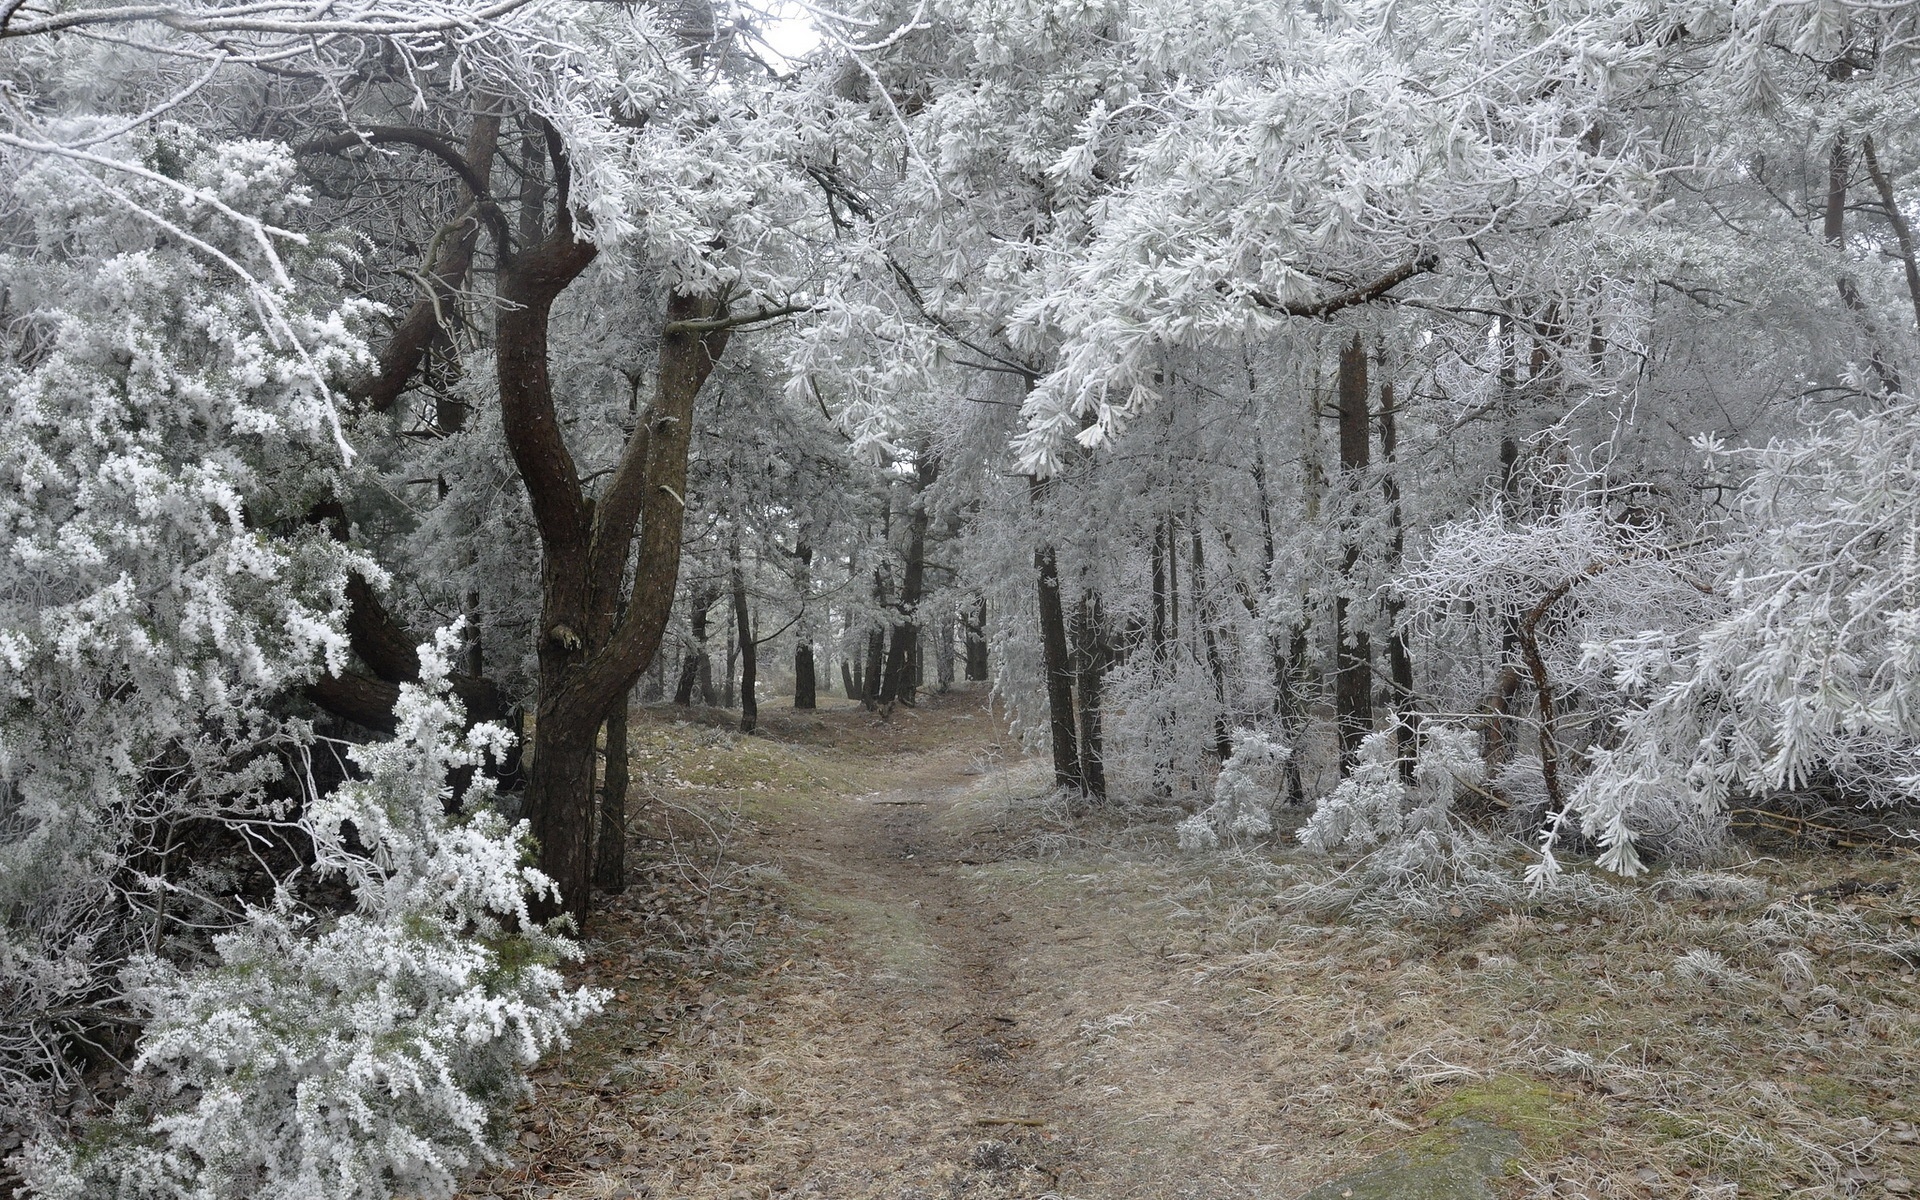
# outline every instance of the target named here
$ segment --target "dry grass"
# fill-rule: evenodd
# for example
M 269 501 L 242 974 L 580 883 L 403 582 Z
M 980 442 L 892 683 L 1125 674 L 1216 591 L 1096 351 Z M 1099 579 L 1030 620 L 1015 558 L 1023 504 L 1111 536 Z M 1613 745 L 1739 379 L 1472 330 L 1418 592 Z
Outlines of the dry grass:
M 972 696 L 882 720 L 858 710 L 767 715 L 765 736 L 739 737 L 721 715 L 652 710 L 635 720 L 635 754 L 651 796 L 629 893 L 594 926 L 582 978 L 619 989 L 617 1002 L 546 1075 L 521 1124 L 531 1139 L 521 1162 L 479 1188 L 524 1196 L 777 1197 L 1293 1197 L 1384 1152 L 1416 1148 L 1465 1115 L 1513 1130 L 1526 1149 L 1499 1187 L 1508 1197 L 1888 1197 L 1920 1173 L 1911 1103 L 1920 1055 L 1914 964 L 1920 961 L 1920 895 L 1907 858 L 1770 858 L 1715 872 L 1672 872 L 1631 884 L 1586 877 L 1558 896 L 1529 896 L 1496 848 L 1469 879 L 1387 900 L 1352 893 L 1363 872 L 1273 849 L 1199 858 L 1174 854 L 1164 812 L 1069 813 Z

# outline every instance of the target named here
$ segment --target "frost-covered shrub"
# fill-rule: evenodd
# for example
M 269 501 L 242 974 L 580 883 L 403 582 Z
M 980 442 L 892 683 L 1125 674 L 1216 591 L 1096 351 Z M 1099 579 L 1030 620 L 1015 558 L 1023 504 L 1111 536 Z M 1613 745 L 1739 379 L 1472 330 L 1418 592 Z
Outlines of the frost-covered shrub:
M 1462 784 L 1478 783 L 1484 769 L 1476 736 L 1435 721 L 1422 729 L 1411 789 L 1402 779 L 1392 734 L 1382 731 L 1364 737 L 1353 770 L 1332 793 L 1322 799 L 1297 836 L 1304 847 L 1316 853 L 1357 852 L 1445 830 L 1450 809 Z
M 345 578 L 375 567 L 304 519 L 314 501 L 341 486 L 333 387 L 370 361 L 359 336 L 371 307 L 340 297 L 340 264 L 323 243 L 277 236 L 305 204 L 290 151 L 261 142 L 225 142 L 169 126 L 120 134 L 107 148 L 154 171 L 104 184 L 80 161 L 48 156 L 6 177 L 19 224 L 0 259 L 8 320 L 0 363 L 0 885 L 0 1131 L 26 1137 L 21 1167 L 38 1195 L 72 1197 L 440 1195 L 494 1144 L 493 1113 L 519 1093 L 519 1069 L 586 1009 L 546 965 L 565 945 L 524 924 L 520 836 L 486 811 L 484 782 L 468 796 L 473 815 L 451 822 L 440 814 L 449 770 L 477 763 L 496 733 L 456 738 L 453 706 L 430 688 L 409 692 L 396 741 L 355 751 L 355 779 L 323 796 L 301 764 L 317 745 L 295 697 L 318 673 L 346 666 Z
M 1241 729 L 1233 734 L 1233 754 L 1223 763 L 1214 785 L 1212 804 L 1177 825 L 1178 844 L 1184 850 L 1204 850 L 1217 848 L 1223 840 L 1231 842 L 1262 837 L 1272 832 L 1272 808 L 1281 798 L 1281 771 L 1293 751 L 1261 730 Z
M 1870 414 L 1830 416 L 1808 436 L 1751 452 L 1753 474 L 1742 490 L 1738 524 L 1714 590 L 1716 609 L 1706 620 L 1619 637 L 1589 647 L 1589 657 L 1633 703 L 1620 719 L 1618 744 L 1596 750 L 1591 771 L 1571 798 L 1567 820 L 1604 845 L 1603 864 L 1626 873 L 1638 872 L 1647 812 L 1690 813 L 1716 823 L 1733 800 L 1804 788 L 1820 789 L 1834 799 L 1867 807 L 1920 803 L 1920 437 L 1920 405 L 1902 399 Z M 1540 874 L 1554 871 L 1550 839 Z
M 449 773 L 478 765 L 505 747 L 505 731 L 482 724 L 463 736 L 460 706 L 445 691 L 446 659 L 457 641 L 443 633 L 436 646 L 421 647 L 422 685 L 402 687 L 396 738 L 348 752 L 362 774 L 309 806 L 297 823 L 316 849 L 312 875 L 344 885 L 352 906 L 337 913 L 299 902 L 288 886 L 213 941 L 218 961 L 201 968 L 144 956 L 129 966 L 129 996 L 146 1018 L 128 1098 L 78 1145 L 47 1137 L 30 1146 L 25 1162 L 32 1191 L 45 1197 L 365 1198 L 450 1196 L 461 1172 L 493 1156 L 501 1140 L 500 1116 L 527 1088 L 521 1073 L 599 1003 L 597 995 L 569 990 L 551 963 L 574 952 L 571 943 L 530 923 L 525 898 L 552 885 L 523 863 L 525 825 L 510 826 L 488 806 L 492 782 L 476 775 L 455 817 L 446 815 Z
M 310 734 L 280 698 L 347 657 L 343 593 L 347 571 L 370 566 L 300 518 L 340 463 L 326 378 L 350 374 L 368 360 L 356 330 L 368 311 L 309 278 L 248 287 L 181 238 L 185 233 L 270 281 L 274 267 L 247 220 L 287 220 L 303 204 L 291 153 L 256 142 L 222 143 L 170 128 L 117 138 L 113 150 L 166 165 L 169 175 L 114 184 L 146 217 L 109 198 L 82 165 L 50 157 L 9 179 L 19 225 L 0 261 L 9 320 L 0 361 L 0 1129 L 49 1121 L 54 1098 L 76 1094 L 82 1073 L 123 1054 L 137 1018 L 128 1010 L 122 968 L 140 954 L 194 959 L 233 918 L 235 896 L 256 895 L 297 856 L 286 821 L 296 797 L 284 769 Z M 280 265 L 325 277 L 333 264 L 311 247 Z M 58 253 L 30 254 L 35 237 Z

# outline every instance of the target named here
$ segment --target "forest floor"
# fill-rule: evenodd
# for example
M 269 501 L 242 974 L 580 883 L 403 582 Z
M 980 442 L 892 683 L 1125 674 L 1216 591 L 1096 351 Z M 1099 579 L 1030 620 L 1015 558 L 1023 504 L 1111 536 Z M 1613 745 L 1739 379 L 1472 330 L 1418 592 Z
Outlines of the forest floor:
M 593 920 L 574 979 L 612 991 L 606 1010 L 536 1074 L 537 1097 L 517 1115 L 517 1160 L 474 1181 L 469 1194 L 636 1200 L 640 1198 L 971 1200 L 1018 1196 L 1089 1200 L 1330 1196 L 1899 1197 L 1920 1188 L 1920 995 L 1920 876 L 1911 857 L 1764 858 L 1621 885 L 1589 879 L 1557 896 L 1479 886 L 1419 915 L 1329 916 L 1290 900 L 1337 870 L 1289 850 L 1201 856 L 1177 854 L 1166 812 L 1066 813 L 977 692 L 959 692 L 883 718 L 852 706 L 766 713 L 761 734 L 739 736 L 728 713 L 649 708 L 633 722 L 638 839 L 631 888 Z M 1391 1169 L 1450 1153 L 1464 1130 L 1503 1130 L 1492 1170 L 1461 1185 L 1394 1184 Z

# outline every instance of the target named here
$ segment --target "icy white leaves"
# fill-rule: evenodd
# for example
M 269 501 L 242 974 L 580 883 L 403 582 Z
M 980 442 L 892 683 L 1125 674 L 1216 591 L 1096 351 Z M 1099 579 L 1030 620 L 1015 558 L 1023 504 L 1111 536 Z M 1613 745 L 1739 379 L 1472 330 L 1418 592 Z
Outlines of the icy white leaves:
M 328 450 L 328 399 L 307 368 L 342 374 L 365 360 L 357 334 L 365 309 L 332 303 L 324 291 L 280 290 L 280 313 L 304 338 L 304 356 L 262 324 L 254 299 L 195 249 L 97 190 L 75 185 L 67 163 L 47 158 L 11 182 L 23 208 L 22 239 L 58 252 L 2 258 L 11 351 L 0 373 L 0 787 L 0 972 L 0 1097 L 18 1114 L 40 1111 L 42 1090 L 61 1085 L 70 1068 L 58 1050 L 67 1033 L 119 1005 L 124 957 L 167 938 L 170 917 L 221 926 L 226 916 L 209 898 L 221 882 L 172 869 L 166 832 L 190 826 L 272 838 L 282 804 L 267 793 L 300 726 L 269 710 L 268 700 L 346 658 L 341 591 L 356 558 L 317 531 L 269 538 L 260 527 L 287 518 L 278 488 L 297 497 L 338 460 Z M 238 261 L 260 254 L 247 225 L 228 210 L 275 221 L 298 202 L 284 153 L 255 143 L 217 143 L 173 127 L 127 135 L 125 141 L 222 205 L 193 205 L 173 186 L 125 184 L 177 226 Z
M 1072 252 L 1043 260 L 1015 314 L 1010 335 L 1028 353 L 1053 357 L 1029 401 L 1016 453 L 1023 469 L 1052 475 L 1069 447 L 1107 445 L 1157 397 L 1160 351 L 1231 343 L 1251 335 L 1271 336 L 1277 322 L 1319 306 L 1474 239 L 1520 238 L 1544 245 L 1569 214 L 1637 207 L 1648 172 L 1580 141 L 1603 98 L 1582 53 L 1625 34 L 1617 13 L 1569 13 L 1564 23 L 1534 27 L 1493 6 L 1482 26 L 1468 12 L 1438 5 L 1402 7 L 1391 18 L 1366 10 L 1320 21 L 1265 6 L 1200 7 L 1181 39 L 1203 43 L 1231 24 L 1234 34 L 1187 72 L 1160 79 L 1148 67 L 1169 33 L 1152 28 L 1156 6 L 1129 14 L 1132 52 L 1148 60 L 1127 62 L 1126 110 L 1090 107 L 1077 137 L 1051 166 L 1066 192 L 1084 191 L 1095 138 L 1113 144 L 1101 192 L 1063 207 L 1077 214 Z
M 1272 810 L 1281 798 L 1281 770 L 1294 751 L 1258 729 L 1240 729 L 1233 734 L 1233 753 L 1222 765 L 1213 789 L 1213 801 L 1207 808 L 1180 823 L 1176 830 L 1179 846 L 1185 850 L 1216 849 L 1223 840 L 1230 842 L 1262 837 L 1272 832 Z
M 1355 766 L 1332 793 L 1323 798 L 1297 836 L 1303 846 L 1316 853 L 1361 852 L 1383 845 L 1445 835 L 1451 805 L 1461 785 L 1478 783 L 1483 771 L 1477 736 L 1433 721 L 1422 728 L 1412 788 L 1403 779 L 1392 732 L 1374 732 L 1363 739 Z
M 497 1153 L 499 1111 L 526 1090 L 522 1072 L 600 1002 L 598 994 L 569 990 L 550 963 L 574 948 L 528 922 L 524 896 L 552 885 L 522 864 L 525 826 L 510 826 L 486 806 L 491 783 L 476 782 L 461 799 L 464 816 L 447 816 L 447 777 L 457 768 L 479 766 L 506 746 L 505 732 L 483 725 L 462 736 L 460 706 L 446 694 L 446 660 L 459 643 L 445 632 L 421 650 L 422 684 L 402 687 L 396 739 L 350 752 L 362 774 L 309 808 L 299 825 L 316 847 L 315 873 L 339 877 L 354 901 L 344 912 L 318 911 L 295 903 L 287 890 L 214 940 L 219 962 L 206 969 L 183 968 L 150 956 L 130 966 L 131 1000 L 147 1014 L 129 1101 L 117 1112 L 114 1134 L 77 1147 L 42 1141 L 28 1155 L 28 1173 L 38 1194 L 63 1197 L 203 1196 L 260 1198 L 449 1196 L 463 1171 Z
M 1906 400 L 1875 413 L 1829 417 L 1811 436 L 1755 452 L 1726 568 L 1716 588 L 1720 609 L 1698 624 L 1673 623 L 1664 631 L 1595 645 L 1589 656 L 1639 701 L 1622 717 L 1620 744 L 1595 751 L 1592 773 L 1573 799 L 1582 825 L 1623 846 L 1630 813 L 1665 796 L 1681 797 L 1707 815 L 1719 815 L 1735 798 L 1817 785 L 1867 805 L 1912 800 L 1920 791 L 1920 559 L 1920 444 L 1914 433 L 1920 413 Z M 1612 860 L 1630 870 L 1631 847 Z

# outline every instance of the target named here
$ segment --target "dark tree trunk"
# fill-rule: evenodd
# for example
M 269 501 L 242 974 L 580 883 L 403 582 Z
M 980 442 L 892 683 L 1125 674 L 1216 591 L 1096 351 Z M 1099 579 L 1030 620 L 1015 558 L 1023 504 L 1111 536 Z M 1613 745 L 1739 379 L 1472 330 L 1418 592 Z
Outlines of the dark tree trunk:
M 1283 728 L 1288 731 L 1295 753 L 1288 758 L 1287 781 L 1290 803 L 1301 804 L 1305 801 L 1303 780 L 1300 768 L 1301 744 L 1306 726 L 1306 706 L 1302 701 L 1302 693 L 1306 691 L 1308 663 L 1311 645 L 1307 623 L 1301 622 L 1291 627 L 1288 651 L 1286 701 L 1282 713 Z
M 1920 330 L 1920 252 L 1916 251 L 1915 239 L 1911 226 L 1899 202 L 1890 176 L 1880 163 L 1875 144 L 1871 136 L 1863 138 L 1862 148 L 1865 163 L 1880 198 L 1882 214 L 1893 231 L 1898 255 L 1902 263 L 1909 299 L 1915 314 L 1916 330 Z
M 1084 791 L 1077 748 L 1072 680 L 1073 672 L 1054 550 L 1051 546 L 1044 546 L 1035 552 L 1039 617 L 1048 698 L 1055 787 L 1074 792 Z
M 1409 643 L 1401 621 L 1404 605 L 1397 597 L 1390 597 L 1385 608 L 1389 626 L 1388 661 L 1397 757 L 1401 777 L 1410 787 L 1414 781 L 1415 751 L 1418 715 L 1414 708 L 1414 680 Z M 1398 570 L 1405 552 L 1396 462 L 1397 442 L 1397 415 L 1395 391 L 1391 384 L 1381 385 L 1380 437 L 1383 459 L 1387 468 L 1382 478 L 1383 497 L 1388 507 L 1389 540 L 1388 551 L 1390 569 Z
M 864 674 L 861 686 L 861 699 L 869 710 L 876 709 L 880 703 L 879 699 L 886 653 L 886 634 L 880 627 L 869 630 L 864 656 Z
M 701 688 L 704 703 L 711 705 L 713 701 L 708 647 L 710 610 L 715 598 L 712 591 L 704 589 L 693 594 L 689 618 L 692 645 L 683 659 L 674 697 L 674 703 L 683 707 L 690 706 L 696 684 Z
M 1307 643 L 1304 621 L 1293 622 L 1285 643 L 1272 623 L 1261 619 L 1261 625 L 1267 628 L 1268 652 L 1272 671 L 1273 709 L 1286 745 L 1294 751 L 1287 757 L 1283 770 L 1289 804 L 1304 803 L 1304 787 L 1300 766 L 1305 713 L 1299 697 L 1299 673 L 1303 670 Z M 1267 484 L 1264 443 L 1257 446 L 1253 474 L 1260 511 L 1263 545 L 1262 579 L 1267 596 L 1273 596 L 1278 567 L 1273 508 Z M 1260 617 L 1257 604 L 1248 606 L 1250 614 Z
M 812 557 L 811 547 L 802 540 L 796 548 L 795 580 L 803 608 L 803 617 L 797 624 L 795 639 L 795 686 L 793 707 L 797 710 L 814 710 L 817 705 L 817 681 L 812 622 L 804 614 L 811 590 L 810 566 Z
M 537 866 L 560 887 L 560 903 L 543 902 L 534 913 L 540 920 L 562 909 L 584 921 L 592 883 L 593 743 L 613 704 L 624 699 L 655 656 L 669 615 L 679 572 L 688 448 L 695 398 L 725 348 L 728 326 L 712 298 L 670 295 L 654 404 L 632 435 L 600 496 L 588 497 L 559 427 L 547 362 L 548 311 L 555 296 L 593 260 L 593 246 L 577 241 L 566 219 L 564 160 L 556 153 L 559 226 L 547 241 L 508 260 L 500 274 L 501 305 L 496 320 L 498 387 L 506 439 L 525 485 L 542 544 L 542 608 L 539 645 L 539 699 L 534 726 L 534 755 L 523 807 L 538 849 Z M 623 580 L 638 542 L 631 593 L 623 597 Z
M 977 600 L 976 611 L 970 616 L 963 618 L 965 626 L 965 679 L 970 682 L 984 682 L 990 678 L 989 646 L 985 633 L 987 617 L 985 599 Z
M 1193 592 L 1193 619 L 1200 631 L 1204 656 L 1214 687 L 1216 702 L 1214 721 L 1214 751 L 1222 763 L 1232 755 L 1232 746 L 1224 662 L 1214 627 L 1215 619 L 1206 585 L 1202 534 L 1196 518 L 1190 536 L 1190 575 Z
M 1074 624 L 1079 726 L 1079 764 L 1084 790 L 1095 799 L 1105 799 L 1107 792 L 1104 770 L 1104 746 L 1101 709 L 1104 677 L 1110 662 L 1110 650 L 1099 594 L 1088 590 L 1081 598 Z
M 857 701 L 863 698 L 858 681 L 858 659 L 842 658 L 840 663 L 840 671 L 844 693 L 847 699 Z
M 891 644 L 879 697 L 881 703 L 897 702 L 912 706 L 917 682 L 914 673 L 920 631 L 917 620 L 918 607 L 923 595 L 925 568 L 925 543 L 929 520 L 924 501 L 925 489 L 937 481 L 938 459 L 924 453 L 919 459 L 910 507 L 902 583 L 897 609 L 900 618 L 893 624 Z
M 744 577 L 736 552 L 736 556 L 732 572 L 732 596 L 740 658 L 740 730 L 745 733 L 753 733 L 757 726 L 757 699 L 755 693 L 757 677 L 757 645 L 755 640 Z
M 735 672 L 739 647 L 736 638 L 736 625 L 730 618 L 727 622 L 727 627 L 722 688 L 721 707 L 732 709 L 735 705 Z
M 1169 648 L 1167 544 L 1167 523 L 1157 518 L 1154 524 L 1154 537 L 1151 552 L 1151 608 L 1149 626 L 1149 646 L 1151 655 L 1155 664 L 1163 664 L 1168 660 Z
M 625 889 L 626 826 L 627 822 L 626 803 L 629 787 L 628 732 L 629 700 L 624 695 L 615 702 L 606 719 L 604 739 L 604 762 L 595 868 L 595 884 L 604 891 L 618 892 Z
M 950 612 L 942 615 L 936 634 L 936 675 L 938 691 L 943 694 L 949 691 L 955 681 L 956 656 L 954 650 L 954 644 L 956 620 Z
M 1357 529 L 1358 511 L 1349 516 L 1343 568 L 1344 584 L 1335 606 L 1336 663 L 1335 704 L 1342 773 L 1349 771 L 1356 760 L 1360 742 L 1373 730 L 1371 641 L 1365 629 L 1351 627 L 1349 590 L 1361 553 Z M 1368 469 L 1370 458 L 1367 363 L 1360 336 L 1355 334 L 1350 344 L 1342 349 L 1338 381 L 1339 456 L 1349 502 L 1358 505 L 1358 474 Z
M 1843 248 L 1845 240 L 1845 217 L 1851 170 L 1847 135 L 1843 133 L 1835 140 L 1830 156 L 1828 193 L 1823 222 L 1823 235 L 1826 243 Z M 1870 364 L 1880 382 L 1882 395 L 1899 392 L 1900 384 L 1897 372 L 1886 360 L 1875 323 L 1852 275 L 1843 271 L 1837 282 L 1840 297 L 1859 322 L 1870 342 Z
M 665 658 L 657 653 L 646 674 L 642 692 L 643 703 L 659 703 L 665 696 Z

